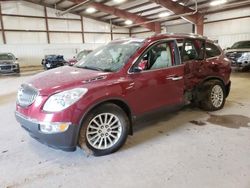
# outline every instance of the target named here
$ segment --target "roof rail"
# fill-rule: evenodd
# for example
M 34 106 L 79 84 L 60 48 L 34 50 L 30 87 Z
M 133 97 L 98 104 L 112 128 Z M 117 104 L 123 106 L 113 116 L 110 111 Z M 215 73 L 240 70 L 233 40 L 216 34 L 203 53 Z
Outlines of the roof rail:
M 209 39 L 207 37 L 202 35 L 191 33 L 179 33 L 168 32 L 164 33 L 157 34 L 159 35 L 166 35 L 164 34 L 171 35 L 177 35 L 191 37 L 195 37 L 205 39 Z

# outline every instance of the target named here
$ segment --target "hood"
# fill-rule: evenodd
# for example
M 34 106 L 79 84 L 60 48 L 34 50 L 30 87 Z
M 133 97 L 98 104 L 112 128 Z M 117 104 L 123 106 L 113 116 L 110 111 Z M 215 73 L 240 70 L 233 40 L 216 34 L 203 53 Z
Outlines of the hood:
M 15 62 L 14 60 L 0 60 L 0 64 L 11 64 Z
M 28 84 L 33 86 L 34 88 L 38 89 L 41 95 L 49 95 L 53 93 L 59 92 L 63 90 L 75 87 L 80 86 L 80 87 L 86 84 L 93 83 L 99 80 L 103 80 L 107 78 L 107 76 L 112 73 L 110 73 L 97 71 L 78 68 L 74 67 L 65 66 L 53 69 L 38 74 L 34 76 L 29 80 Z
M 230 49 L 226 50 L 226 53 L 235 52 L 250 52 L 250 51 L 249 47 L 248 49 Z

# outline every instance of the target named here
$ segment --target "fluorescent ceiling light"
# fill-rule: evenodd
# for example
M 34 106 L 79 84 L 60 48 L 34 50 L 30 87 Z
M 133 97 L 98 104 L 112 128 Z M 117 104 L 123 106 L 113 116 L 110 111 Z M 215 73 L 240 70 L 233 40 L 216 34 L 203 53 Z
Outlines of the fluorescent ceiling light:
M 215 6 L 223 4 L 227 2 L 227 0 L 214 0 L 216 1 L 212 1 L 210 4 L 211 6 Z
M 94 9 L 96 8 L 90 7 L 86 9 L 86 12 L 91 14 L 92 13 L 96 12 L 98 10 Z
M 130 20 L 126 20 L 125 23 L 127 25 L 131 25 L 133 22 Z
M 158 14 L 158 18 L 159 16 L 160 18 L 169 16 L 171 14 L 168 12 L 165 12 Z
M 127 0 L 113 0 L 113 2 L 117 4 L 125 2 Z

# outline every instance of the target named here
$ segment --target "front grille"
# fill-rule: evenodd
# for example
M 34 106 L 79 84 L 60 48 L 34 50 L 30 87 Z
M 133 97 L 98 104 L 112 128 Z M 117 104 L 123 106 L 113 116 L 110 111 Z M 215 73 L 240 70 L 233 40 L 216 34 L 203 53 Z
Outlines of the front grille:
M 32 104 L 35 100 L 39 93 L 36 89 L 26 84 L 22 84 L 19 90 L 18 91 L 17 98 L 17 102 L 20 106 L 25 107 L 26 107 Z
M 3 70 L 9 70 L 13 67 L 10 65 L 3 65 L 5 66 L 0 66 L 0 69 Z

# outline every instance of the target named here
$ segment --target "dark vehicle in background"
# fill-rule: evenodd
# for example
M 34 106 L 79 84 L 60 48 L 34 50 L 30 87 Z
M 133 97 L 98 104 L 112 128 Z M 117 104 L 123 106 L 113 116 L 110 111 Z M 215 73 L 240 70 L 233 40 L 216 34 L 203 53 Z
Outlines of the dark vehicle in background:
M 92 50 L 82 50 L 84 51 L 80 51 L 75 58 L 74 56 L 73 58 L 68 60 L 68 64 L 69 66 L 73 66 L 75 64 L 79 61 L 86 57 L 91 51 L 92 53 Z
M 64 66 L 56 70 L 46 71 L 36 75 L 26 83 L 22 84 L 18 92 L 16 108 L 16 118 L 23 128 L 28 131 L 31 136 L 41 142 L 53 147 L 69 151 L 75 150 L 77 145 L 84 149 L 87 147 L 95 155 L 105 155 L 115 152 L 125 143 L 127 136 L 132 134 L 136 118 L 143 117 L 149 113 L 156 112 L 160 109 L 170 110 L 176 110 L 191 102 L 204 110 L 211 111 L 222 109 L 230 90 L 230 75 L 231 71 L 230 62 L 218 45 L 204 37 L 198 35 L 168 34 L 162 34 L 143 39 L 131 38 L 113 41 L 104 46 L 94 50 L 84 59 L 73 66 Z
M 63 55 L 46 55 L 44 59 L 43 59 L 41 64 L 42 64 L 45 70 L 46 70 L 62 66 L 67 65 L 67 61 L 65 61 Z
M 11 53 L 0 53 L 0 73 L 18 73 L 16 74 L 20 73 L 20 69 L 19 65 L 17 61 L 17 58 Z
M 227 48 L 226 52 L 226 56 L 231 60 L 231 66 L 239 69 L 246 70 L 250 70 L 250 41 L 239 41 L 241 42 L 236 42 L 236 43 L 231 46 L 233 47 Z

